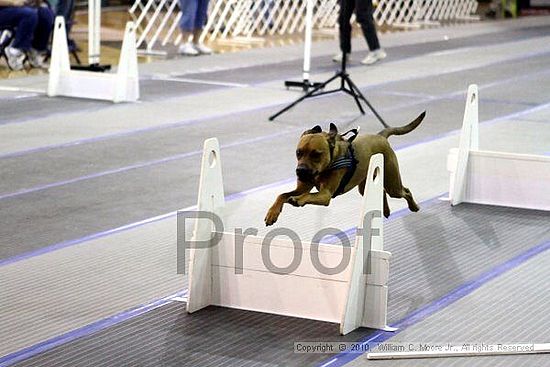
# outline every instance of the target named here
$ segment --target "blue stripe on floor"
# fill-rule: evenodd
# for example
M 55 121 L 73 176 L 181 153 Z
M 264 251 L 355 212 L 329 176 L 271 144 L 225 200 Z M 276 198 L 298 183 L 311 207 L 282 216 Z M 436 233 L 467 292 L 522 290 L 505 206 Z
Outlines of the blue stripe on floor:
M 133 308 L 129 310 L 101 320 L 42 342 L 18 351 L 0 358 L 0 367 L 6 367 L 22 361 L 41 353 L 79 338 L 85 336 L 98 332 L 111 326 L 138 316 L 163 306 L 172 302 L 174 297 L 183 297 L 187 295 L 187 290 L 185 290 L 150 303 Z
M 531 248 L 517 256 L 483 273 L 474 279 L 456 288 L 449 293 L 427 305 L 415 311 L 391 326 L 398 328 L 397 332 L 392 332 L 380 331 L 357 342 L 361 343 L 378 344 L 388 340 L 407 328 L 420 322 L 449 306 L 455 302 L 467 296 L 484 285 L 507 272 L 523 264 L 532 258 L 550 249 L 550 241 L 547 241 Z M 354 360 L 364 353 L 353 353 L 343 352 L 319 364 L 319 367 L 340 367 Z
M 159 300 L 155 300 L 151 302 L 98 321 L 62 335 L 55 337 L 5 356 L 0 359 L 0 367 L 8 366 L 21 361 L 27 359 L 56 347 L 72 341 L 78 338 L 86 336 L 128 320 L 169 303 L 176 297 L 183 297 L 187 295 L 188 289 L 165 297 Z M 289 183 L 295 179 L 291 179 L 256 188 L 240 193 L 227 196 L 225 200 L 233 200 L 244 197 L 260 190 L 269 188 L 272 186 L 279 186 L 285 183 Z M 395 212 L 388 220 L 393 220 L 403 217 L 409 213 L 408 209 L 404 208 Z M 440 195 L 420 203 L 423 206 L 431 205 L 439 199 Z M 349 237 L 357 228 L 354 227 L 344 231 Z M 168 215 L 164 215 L 155 220 L 160 220 Z M 52 251 L 58 249 L 56 248 L 49 250 Z M 175 212 L 168 214 L 175 215 Z M 141 224 L 152 222 L 148 221 Z

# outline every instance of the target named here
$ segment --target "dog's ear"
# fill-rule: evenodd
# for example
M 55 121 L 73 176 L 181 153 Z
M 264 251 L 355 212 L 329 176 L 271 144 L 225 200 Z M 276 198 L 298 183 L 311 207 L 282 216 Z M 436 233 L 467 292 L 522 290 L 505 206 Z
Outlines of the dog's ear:
M 331 152 L 331 156 L 334 149 L 334 148 L 336 144 L 336 138 L 338 135 L 338 130 L 335 124 L 331 123 L 330 124 L 327 142 L 328 141 L 330 150 Z
M 330 135 L 331 135 L 335 136 L 338 132 L 338 130 L 335 124 L 334 123 L 330 123 L 329 134 Z
M 305 135 L 319 133 L 323 132 L 322 131 L 322 129 L 318 124 L 311 129 L 304 131 L 304 134 L 303 132 L 302 136 Z

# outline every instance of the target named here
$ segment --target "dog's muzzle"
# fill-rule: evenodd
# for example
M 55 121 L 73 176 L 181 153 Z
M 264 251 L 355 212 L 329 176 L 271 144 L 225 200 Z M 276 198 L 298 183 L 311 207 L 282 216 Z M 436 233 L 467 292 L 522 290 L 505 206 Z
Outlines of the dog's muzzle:
M 314 172 L 309 168 L 305 166 L 301 165 L 296 168 L 296 174 L 299 180 L 306 182 L 311 181 L 312 181 L 314 177 Z

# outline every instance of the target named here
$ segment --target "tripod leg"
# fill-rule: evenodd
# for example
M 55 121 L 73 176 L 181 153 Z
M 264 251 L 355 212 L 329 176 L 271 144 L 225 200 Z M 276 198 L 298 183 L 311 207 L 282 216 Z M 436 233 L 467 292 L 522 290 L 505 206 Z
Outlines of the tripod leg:
M 349 86 L 349 90 L 345 89 L 343 90 L 346 92 L 351 95 L 354 99 L 362 115 L 363 114 L 364 116 L 365 112 L 363 106 L 362 106 L 358 95 L 355 91 L 352 84 L 351 84 L 349 79 L 346 78 L 345 80 L 348 84 Z
M 369 108 L 384 127 L 389 127 L 389 126 L 383 119 L 370 103 L 364 96 L 360 90 L 353 82 L 351 79 L 347 78 L 347 81 L 351 87 L 352 90 L 354 94 L 355 94 L 365 102 Z
M 316 87 L 281 110 L 273 115 L 269 117 L 269 121 L 273 121 L 273 120 L 293 107 L 307 98 L 315 96 L 315 93 L 320 90 L 325 88 L 326 84 L 327 85 L 334 80 L 340 76 L 337 73 L 336 75 L 324 82 L 320 84 Z

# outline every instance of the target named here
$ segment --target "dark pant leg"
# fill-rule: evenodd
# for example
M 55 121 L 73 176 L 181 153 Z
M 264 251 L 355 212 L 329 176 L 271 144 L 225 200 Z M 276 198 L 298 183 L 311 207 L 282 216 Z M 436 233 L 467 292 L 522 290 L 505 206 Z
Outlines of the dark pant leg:
M 49 41 L 51 32 L 53 28 L 54 18 L 53 12 L 50 8 L 46 7 L 39 7 L 37 12 L 38 16 L 38 20 L 36 28 L 34 34 L 34 38 L 32 44 L 33 48 L 39 51 L 46 51 Z
M 351 27 L 350 20 L 354 10 L 355 4 L 355 0 L 340 0 L 340 9 L 339 16 L 338 20 L 339 24 L 340 48 L 342 52 L 349 53 L 351 52 Z
M 373 16 L 373 7 L 372 0 L 355 0 L 356 6 L 356 13 L 357 21 L 361 26 L 364 35 L 369 48 L 372 51 L 379 49 L 380 47 L 375 24 Z
M 203 28 L 205 25 L 207 20 L 208 14 L 208 10 L 209 0 L 199 0 L 198 3 L 197 9 L 197 13 L 195 19 L 195 30 L 199 30 Z M 193 40 L 194 42 L 198 42 L 198 40 Z
M 30 7 L 5 7 L 0 9 L 0 25 L 12 28 L 16 28 L 14 41 L 11 47 L 26 51 L 31 48 L 33 37 L 38 20 L 37 9 Z
M 72 24 L 72 16 L 74 5 L 74 0 L 60 0 L 57 6 L 56 13 L 57 16 L 63 16 L 65 21 L 66 33 L 68 37 L 69 35 L 71 30 Z
M 179 22 L 180 29 L 184 32 L 194 32 L 196 13 L 197 15 L 198 4 L 198 0 L 179 0 L 179 4 L 182 15 Z M 188 40 L 183 40 L 184 44 Z

